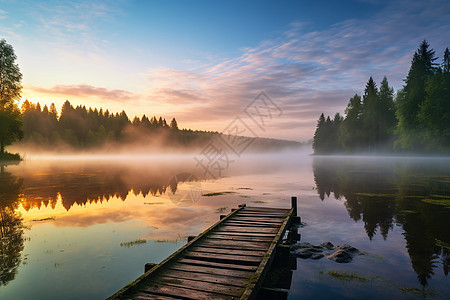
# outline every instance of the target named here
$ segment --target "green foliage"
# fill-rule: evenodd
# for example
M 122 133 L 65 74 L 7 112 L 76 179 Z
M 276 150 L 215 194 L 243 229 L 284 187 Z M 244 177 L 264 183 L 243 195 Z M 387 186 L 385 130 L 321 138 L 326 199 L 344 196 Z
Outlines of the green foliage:
M 131 121 L 124 111 L 114 114 L 106 111 L 79 106 L 73 107 L 68 100 L 63 105 L 59 117 L 54 104 L 42 108 L 39 103 L 34 104 L 25 99 L 21 107 L 24 125 L 24 143 L 35 147 L 46 148 L 53 148 L 59 146 L 64 146 L 75 149 L 88 149 L 101 147 L 105 145 L 117 145 L 137 142 L 148 144 L 155 142 L 162 143 L 167 146 L 203 146 L 218 132 L 196 131 L 185 129 L 179 129 L 176 119 L 172 119 L 169 126 L 164 118 L 148 117 L 144 115 L 140 118 L 136 116 Z
M 437 58 L 434 51 L 429 48 L 429 44 L 424 40 L 413 56 L 410 69 L 406 78 L 402 96 L 397 103 L 397 116 L 399 123 L 396 132 L 399 137 L 396 144 L 397 148 L 412 150 L 423 150 L 424 146 L 423 133 L 428 129 L 423 127 L 419 119 L 419 114 L 420 108 L 426 97 L 426 83 L 436 72 L 436 65 L 434 62 Z
M 17 108 L 15 103 L 20 97 L 22 87 L 21 83 L 22 75 L 16 62 L 15 62 L 17 58 L 11 45 L 7 44 L 5 40 L 1 38 L 0 43 L 0 123 L 0 154 L 6 159 L 7 157 L 12 158 L 5 154 L 5 147 L 11 144 L 15 141 L 23 138 L 22 124 L 22 120 L 20 112 Z
M 362 112 L 362 108 L 361 97 L 356 94 L 350 99 L 345 111 L 346 117 L 343 122 L 341 127 L 339 129 L 339 138 L 342 148 L 347 151 L 360 150 L 362 146 L 362 142 L 364 135 L 362 128 L 362 122 L 361 118 Z
M 394 102 L 394 89 L 388 85 L 388 78 L 384 77 L 378 90 L 375 81 L 370 77 L 364 90 L 363 101 L 357 94 L 351 98 L 345 111 L 346 117 L 342 120 L 338 118 L 331 121 L 322 114 L 319 119 L 313 141 L 313 149 L 316 154 L 347 152 L 375 152 L 410 151 L 426 153 L 450 153 L 450 95 L 450 51 L 446 48 L 441 66 L 437 68 L 435 53 L 424 40 L 413 57 L 409 71 L 403 88 L 398 90 Z
M 19 100 L 22 88 L 21 82 L 22 78 L 18 64 L 15 62 L 17 58 L 11 45 L 7 44 L 5 40 L 1 38 L 0 43 L 0 106 L 0 110 L 2 110 L 6 107 L 10 107 L 14 105 L 14 101 Z
M 22 122 L 22 118 L 19 110 L 15 108 L 11 107 L 11 108 L 0 109 L 0 153 L 5 153 L 5 147 L 11 144 L 15 141 L 23 138 Z
M 419 106 L 419 110 L 417 115 L 419 123 L 423 132 L 421 137 L 425 150 L 431 151 L 436 150 L 440 152 L 450 149 L 450 73 L 437 72 L 434 76 L 428 78 L 425 89 L 425 99 Z

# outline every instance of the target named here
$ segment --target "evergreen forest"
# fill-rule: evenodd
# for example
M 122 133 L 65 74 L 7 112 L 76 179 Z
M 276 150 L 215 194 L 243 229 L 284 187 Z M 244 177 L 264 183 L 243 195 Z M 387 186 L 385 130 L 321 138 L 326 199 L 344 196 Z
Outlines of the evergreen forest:
M 413 56 L 410 68 L 402 88 L 395 93 L 385 76 L 381 82 L 379 88 L 371 76 L 367 82 L 362 97 L 357 94 L 351 97 L 345 110 L 345 118 L 339 112 L 332 117 L 321 114 L 318 121 L 313 140 L 314 154 L 359 153 L 393 153 L 450 154 L 450 53 L 448 48 L 445 50 L 441 64 L 437 64 L 438 57 L 425 39 Z

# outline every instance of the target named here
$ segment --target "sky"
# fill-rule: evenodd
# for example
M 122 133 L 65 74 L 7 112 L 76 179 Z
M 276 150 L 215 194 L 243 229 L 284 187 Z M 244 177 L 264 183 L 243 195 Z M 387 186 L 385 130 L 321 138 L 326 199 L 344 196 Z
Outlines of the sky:
M 320 113 L 332 116 L 337 112 L 343 113 L 350 97 L 357 93 L 361 95 L 370 76 L 379 84 L 385 75 L 395 90 L 401 88 L 410 66 L 412 56 L 425 38 L 436 52 L 440 62 L 445 48 L 450 46 L 450 2 L 446 0 L 416 1 L 389 1 L 367 0 L 341 1 L 181 1 L 170 0 L 126 1 L 26 1 L 0 0 L 0 36 L 13 46 L 23 77 L 22 101 L 26 99 L 48 105 L 53 102 L 58 110 L 67 99 L 73 104 L 108 109 L 112 112 L 126 111 L 130 119 L 136 115 L 161 116 L 169 120 L 175 117 L 180 127 L 223 132 L 237 119 L 250 128 L 255 136 L 307 141 L 312 138 Z M 247 112 L 257 104 L 265 119 L 262 127 Z

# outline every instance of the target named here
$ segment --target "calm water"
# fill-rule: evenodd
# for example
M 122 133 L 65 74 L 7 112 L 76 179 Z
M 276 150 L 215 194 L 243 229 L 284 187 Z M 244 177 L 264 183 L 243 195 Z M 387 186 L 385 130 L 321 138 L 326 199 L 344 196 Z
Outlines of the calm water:
M 194 181 L 204 175 L 196 166 L 194 155 L 114 157 L 35 157 L 19 164 L 2 167 L 0 178 L 1 245 L 0 270 L 0 299 L 104 299 L 143 273 L 145 262 L 159 262 L 186 243 L 186 236 L 198 234 L 218 220 L 219 215 L 242 203 L 257 206 L 290 207 L 290 196 L 299 196 L 299 211 L 305 226 L 299 229 L 303 242 L 318 244 L 329 241 L 335 244 L 350 244 L 365 253 L 347 264 L 339 264 L 325 258 L 319 260 L 297 259 L 297 269 L 293 274 L 289 299 L 322 298 L 418 298 L 448 299 L 450 293 L 449 258 L 450 244 L 450 159 L 316 157 L 291 152 L 272 155 L 244 155 L 230 164 L 220 179 Z M 340 274 L 352 274 L 360 278 L 332 276 L 330 271 Z M 215 197 L 204 194 L 226 192 Z M 143 243 L 129 243 L 138 239 L 147 241 Z

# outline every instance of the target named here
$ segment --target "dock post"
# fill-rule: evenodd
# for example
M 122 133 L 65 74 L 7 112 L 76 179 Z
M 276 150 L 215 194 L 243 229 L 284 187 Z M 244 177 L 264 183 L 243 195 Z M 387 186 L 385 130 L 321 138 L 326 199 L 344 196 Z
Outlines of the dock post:
M 144 269 L 144 273 L 145 273 L 150 270 L 158 264 L 155 263 L 146 263 Z
M 291 205 L 294 210 L 293 211 L 293 216 L 298 216 L 297 211 L 297 197 L 291 197 Z

